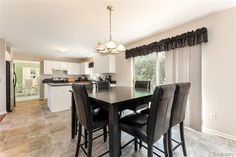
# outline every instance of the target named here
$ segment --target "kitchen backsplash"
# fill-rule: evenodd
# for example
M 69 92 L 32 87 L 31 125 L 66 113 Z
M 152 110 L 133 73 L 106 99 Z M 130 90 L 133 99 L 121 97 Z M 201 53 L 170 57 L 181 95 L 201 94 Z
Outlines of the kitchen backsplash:
M 54 77 L 61 78 L 68 78 L 75 77 L 76 79 L 81 76 L 87 76 L 89 80 L 90 78 L 90 76 L 88 75 L 72 75 L 58 74 L 54 74 L 50 75 L 41 75 L 42 79 L 41 77 L 41 80 L 50 78 Z

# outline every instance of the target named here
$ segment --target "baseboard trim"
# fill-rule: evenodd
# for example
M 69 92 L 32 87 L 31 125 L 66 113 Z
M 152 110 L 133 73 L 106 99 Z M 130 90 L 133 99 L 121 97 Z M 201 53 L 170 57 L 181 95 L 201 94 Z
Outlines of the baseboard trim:
M 0 112 L 0 115 L 6 114 L 8 112 Z
M 203 131 L 205 133 L 206 133 L 218 136 L 231 140 L 236 141 L 236 137 L 229 134 L 224 133 L 222 132 L 207 128 L 203 128 L 202 132 Z

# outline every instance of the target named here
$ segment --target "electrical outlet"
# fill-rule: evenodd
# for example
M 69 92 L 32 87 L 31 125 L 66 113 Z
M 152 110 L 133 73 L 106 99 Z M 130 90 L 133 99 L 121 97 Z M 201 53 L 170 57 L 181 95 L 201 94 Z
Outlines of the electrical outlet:
M 216 114 L 214 113 L 210 113 L 210 119 L 216 119 Z

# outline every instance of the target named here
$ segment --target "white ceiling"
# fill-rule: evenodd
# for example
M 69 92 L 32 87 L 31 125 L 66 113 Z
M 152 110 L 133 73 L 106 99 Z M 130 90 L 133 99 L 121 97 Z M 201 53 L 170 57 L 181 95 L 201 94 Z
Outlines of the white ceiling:
M 108 38 L 108 13 L 106 9 L 106 4 L 112 4 L 115 8 L 112 16 L 113 34 L 114 40 L 125 44 L 172 27 L 176 26 L 217 11 L 236 6 L 236 0 L 115 0 L 111 1 L 99 0 L 0 0 L 0 37 L 5 38 L 15 51 L 51 57 L 60 57 L 77 58 L 88 57 L 96 53 L 94 48 L 97 42 Z

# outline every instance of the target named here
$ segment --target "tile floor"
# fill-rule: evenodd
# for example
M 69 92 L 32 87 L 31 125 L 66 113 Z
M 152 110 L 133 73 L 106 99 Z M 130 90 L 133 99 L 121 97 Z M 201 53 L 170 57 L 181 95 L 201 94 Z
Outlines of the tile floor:
M 17 106 L 13 112 L 8 114 L 7 115 L 0 124 L 0 157 L 70 157 L 74 156 L 76 144 L 76 140 L 71 140 L 70 133 L 70 111 L 66 111 L 55 113 L 51 113 L 48 109 L 45 101 L 34 100 L 34 101 L 17 102 Z M 185 133 L 188 155 L 190 157 L 236 157 L 236 142 L 235 142 L 222 138 L 197 132 L 189 129 L 185 129 Z M 146 150 L 143 148 L 134 153 L 133 143 L 122 150 L 124 157 L 146 157 Z M 103 144 L 103 138 L 99 138 L 93 142 L 93 156 L 97 156 L 108 149 L 108 142 Z M 179 157 L 183 156 L 181 148 L 178 148 L 174 153 L 174 157 Z M 124 143 L 130 139 L 131 137 L 126 134 L 122 134 L 122 142 Z M 178 128 L 175 128 L 173 132 L 175 138 L 179 140 Z M 161 148 L 162 146 L 162 140 L 155 145 Z M 85 156 L 81 150 L 79 157 L 83 157 Z

